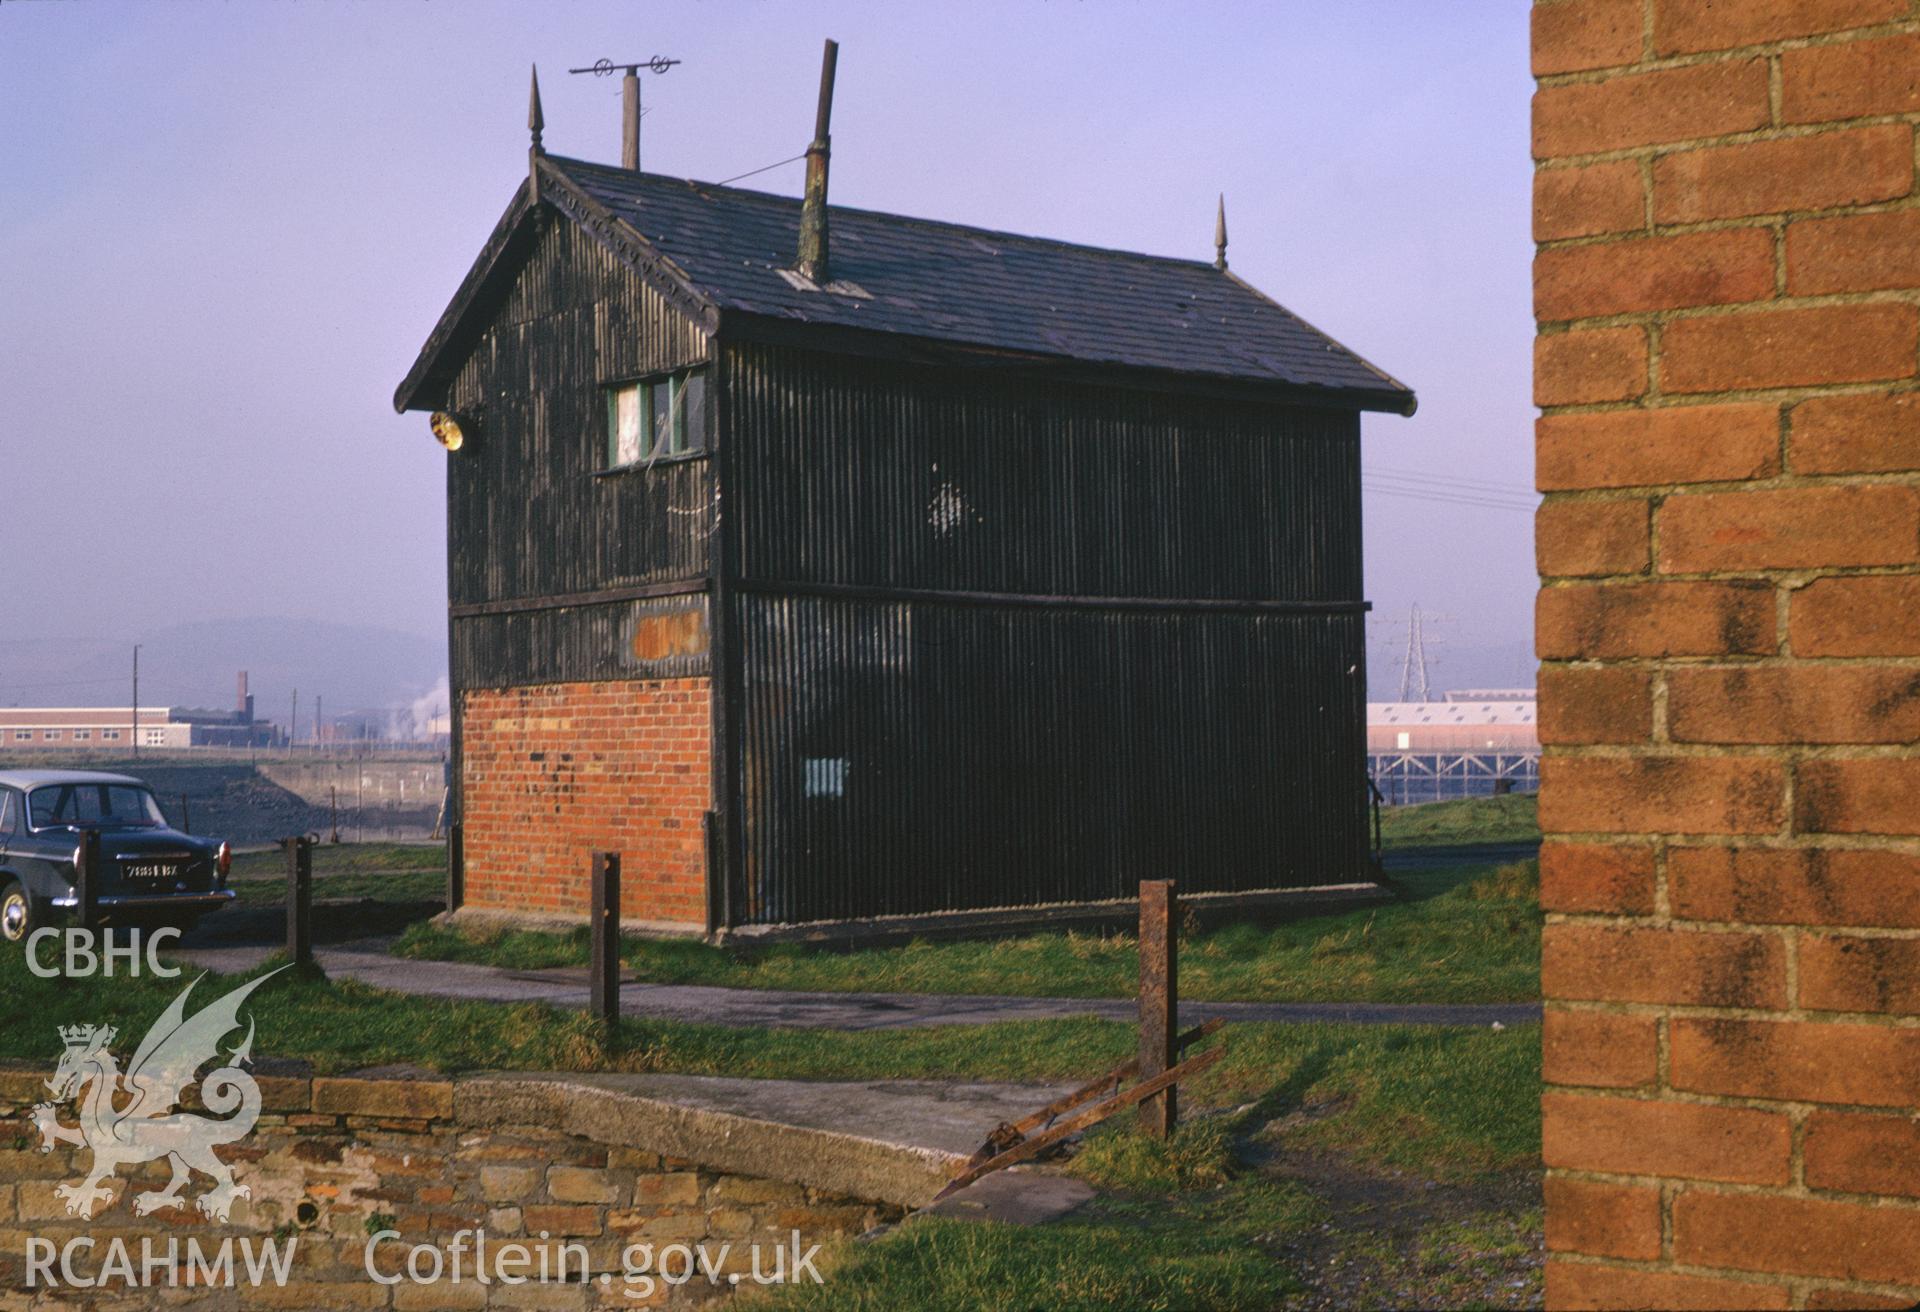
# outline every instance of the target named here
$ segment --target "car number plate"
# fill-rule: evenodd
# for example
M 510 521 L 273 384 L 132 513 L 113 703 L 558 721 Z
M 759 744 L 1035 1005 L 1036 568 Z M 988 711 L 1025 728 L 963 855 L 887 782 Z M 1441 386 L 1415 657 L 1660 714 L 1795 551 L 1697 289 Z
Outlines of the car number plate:
M 131 880 L 152 881 L 164 881 L 175 877 L 179 869 L 175 864 L 157 863 L 130 863 L 122 866 L 122 874 Z

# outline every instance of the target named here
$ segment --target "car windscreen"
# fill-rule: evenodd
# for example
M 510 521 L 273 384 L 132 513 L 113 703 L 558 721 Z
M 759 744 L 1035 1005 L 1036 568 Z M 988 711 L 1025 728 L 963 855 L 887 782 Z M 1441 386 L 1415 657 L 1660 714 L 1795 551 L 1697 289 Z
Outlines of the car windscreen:
M 79 782 L 45 785 L 32 789 L 27 797 L 30 822 L 34 828 L 67 825 L 127 827 L 157 827 L 166 823 L 157 803 L 146 787 L 131 784 Z

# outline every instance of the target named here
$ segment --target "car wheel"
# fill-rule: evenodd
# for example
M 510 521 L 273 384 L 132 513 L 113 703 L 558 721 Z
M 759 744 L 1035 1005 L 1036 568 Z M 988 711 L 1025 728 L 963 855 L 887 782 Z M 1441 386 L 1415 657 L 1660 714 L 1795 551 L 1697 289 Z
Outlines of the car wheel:
M 40 914 L 28 892 L 17 880 L 9 880 L 0 891 L 0 939 L 12 943 L 21 943 L 39 926 Z

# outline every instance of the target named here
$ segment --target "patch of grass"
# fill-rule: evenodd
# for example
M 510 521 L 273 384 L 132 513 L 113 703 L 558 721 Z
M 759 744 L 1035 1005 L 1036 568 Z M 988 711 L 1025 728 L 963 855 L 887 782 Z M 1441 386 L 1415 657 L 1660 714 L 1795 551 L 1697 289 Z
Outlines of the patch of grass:
M 1276 1299 L 1301 1287 L 1266 1247 L 1274 1238 L 1317 1220 L 1319 1209 L 1303 1191 L 1284 1182 L 1248 1181 L 1237 1186 L 1140 1205 L 1105 1198 L 1052 1225 L 1030 1228 L 930 1218 L 914 1221 L 872 1244 L 842 1248 L 821 1285 L 792 1285 L 776 1291 L 763 1305 L 778 1309 L 834 1309 L 838 1312 L 888 1312 L 907 1307 L 935 1312 L 1002 1312 L 1006 1309 L 1140 1309 L 1144 1312 L 1235 1312 L 1273 1307 Z
M 1221 1186 L 1233 1177 L 1235 1160 L 1234 1141 L 1238 1118 L 1220 1114 L 1185 1120 L 1171 1139 L 1161 1140 L 1139 1132 L 1131 1125 L 1129 1113 L 1124 1114 L 1089 1133 L 1073 1160 L 1074 1172 L 1102 1189 L 1163 1196 Z
M 1387 847 L 1516 842 L 1540 839 L 1537 794 L 1515 794 L 1504 797 L 1481 797 L 1381 808 L 1382 843 Z
M 312 869 L 316 878 L 344 875 L 371 875 L 432 872 L 444 878 L 447 856 L 443 844 L 364 843 L 316 844 L 312 850 Z M 231 879 L 236 882 L 255 880 L 285 880 L 286 858 L 284 851 L 276 848 L 236 853 L 233 858 Z
M 589 934 L 584 926 L 568 931 L 517 930 L 498 925 L 452 927 L 423 922 L 410 927 L 393 947 L 395 955 L 413 959 L 467 962 L 515 970 L 531 970 L 586 965 L 590 960 Z M 692 944 L 662 942 L 644 944 L 668 954 Z M 624 944 L 623 953 L 631 959 L 643 945 L 636 940 Z M 700 945 L 706 953 L 721 951 Z
M 363 899 L 393 903 L 440 902 L 445 896 L 445 874 L 439 870 L 402 870 L 387 873 L 375 872 L 331 874 L 323 877 L 316 875 L 313 890 L 314 900 Z M 249 907 L 284 905 L 286 885 L 283 875 L 275 878 L 234 881 L 231 886 L 237 895 L 237 905 Z
M 1531 1164 L 1540 1155 L 1538 1028 L 1527 1026 L 1503 1031 L 1477 1030 L 1466 1032 L 1430 1027 L 1354 1027 L 1340 1039 L 1350 1046 L 1337 1053 L 1321 1048 L 1305 1053 L 1267 1097 L 1282 1107 L 1335 1108 L 1333 1114 L 1309 1118 L 1296 1131 L 1299 1141 L 1328 1143 L 1370 1162 L 1450 1179 Z
M 1538 998 L 1540 918 L 1535 861 L 1504 867 L 1467 867 L 1409 872 L 1397 880 L 1407 898 L 1394 904 L 1267 925 L 1240 924 L 1183 938 L 1180 967 L 1183 996 L 1197 1000 L 1440 1002 L 1460 1003 L 1529 1000 Z M 1049 932 L 986 941 L 930 942 L 843 952 L 795 943 L 754 949 L 722 948 L 687 940 L 627 940 L 622 957 L 642 981 L 773 989 L 1127 998 L 1137 990 L 1137 947 L 1132 935 Z M 586 932 L 553 933 L 421 924 L 408 928 L 394 951 L 411 958 L 478 962 L 519 969 L 583 965 L 589 954 Z
M 1537 1307 L 1540 1302 L 1543 1211 L 1538 1207 L 1494 1212 L 1432 1224 L 1411 1242 L 1365 1231 L 1349 1236 L 1341 1254 L 1348 1266 L 1364 1268 L 1358 1288 L 1342 1291 L 1371 1306 L 1412 1305 L 1446 1307 Z

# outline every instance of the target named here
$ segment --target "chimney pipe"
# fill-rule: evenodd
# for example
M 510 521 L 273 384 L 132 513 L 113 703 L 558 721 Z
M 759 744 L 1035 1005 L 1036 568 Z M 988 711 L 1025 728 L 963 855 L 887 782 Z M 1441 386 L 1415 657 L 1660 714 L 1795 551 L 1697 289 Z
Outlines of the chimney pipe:
M 636 66 L 629 65 L 626 69 L 622 84 L 622 110 L 623 122 L 622 167 L 627 170 L 638 172 L 640 167 L 640 92 Z
M 836 40 L 825 40 L 814 138 L 806 152 L 805 190 L 800 221 L 798 271 L 817 285 L 824 286 L 830 279 L 828 219 L 826 210 L 830 145 L 829 127 L 838 48 Z

